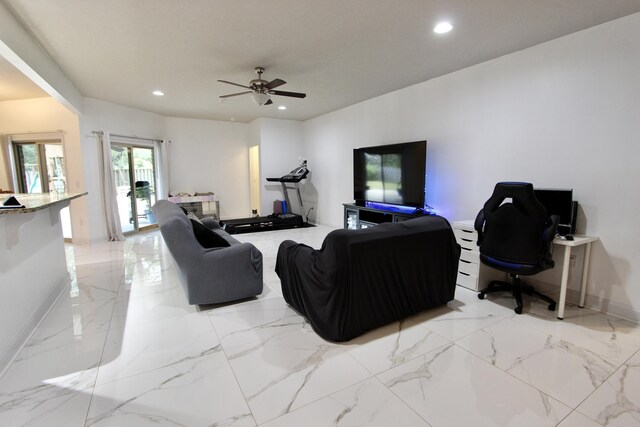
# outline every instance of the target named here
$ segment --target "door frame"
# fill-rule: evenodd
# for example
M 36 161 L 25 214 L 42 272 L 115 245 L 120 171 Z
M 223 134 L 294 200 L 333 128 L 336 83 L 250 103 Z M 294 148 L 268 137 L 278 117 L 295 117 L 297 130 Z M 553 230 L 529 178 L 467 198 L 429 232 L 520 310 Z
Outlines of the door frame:
M 41 193 L 51 193 L 50 186 L 48 165 L 46 162 L 46 150 L 45 146 L 50 145 L 59 145 L 64 150 L 63 145 L 61 141 L 38 141 L 13 142 L 14 155 L 17 161 L 19 156 L 18 153 L 20 146 L 35 145 L 36 153 L 36 157 L 38 164 L 38 170 L 41 189 Z M 16 175 L 17 187 L 19 193 L 28 193 L 28 189 L 26 187 L 24 165 L 20 162 L 15 162 Z M 66 160 L 62 171 L 67 179 L 66 170 Z
M 50 132 L 15 133 L 6 135 L 6 142 L 2 148 L 5 155 L 5 164 L 8 168 L 7 173 L 7 179 L 11 182 L 14 192 L 19 193 L 20 188 L 15 154 L 15 145 L 26 143 L 59 144 L 62 146 L 63 158 L 65 159 L 63 170 L 64 175 L 67 180 L 67 193 L 69 187 L 68 158 L 66 145 L 64 135 L 65 131 L 54 131 Z M 72 242 L 73 237 L 73 211 L 70 206 L 66 208 L 69 213 L 69 222 L 67 226 L 70 234 L 64 238 L 65 242 Z M 48 181 L 48 177 L 45 173 L 46 178 L 44 182 Z M 42 175 L 42 164 L 40 168 Z
M 64 140 L 64 132 L 59 131 L 57 132 L 31 133 L 15 134 L 9 134 L 7 140 L 8 148 L 7 146 L 8 161 L 10 168 L 11 179 L 15 192 L 19 193 L 21 188 L 16 160 L 16 145 L 31 143 L 37 144 L 38 156 L 40 157 L 41 144 L 61 144 L 64 158 L 64 173 L 68 180 L 68 166 L 66 148 Z M 42 176 L 43 166 L 38 158 L 40 173 Z M 49 180 L 46 177 L 45 183 Z
M 156 151 L 154 145 L 133 138 L 119 137 L 112 137 L 110 149 L 115 146 L 127 150 L 127 157 L 129 165 L 129 175 L 128 177 L 131 194 L 130 201 L 130 209 L 133 221 L 133 230 L 122 231 L 124 235 L 128 235 L 158 227 L 156 223 L 142 226 L 139 225 L 137 207 L 137 197 L 135 185 L 135 168 L 133 154 L 134 148 L 151 150 L 153 170 L 153 188 L 157 199 L 157 191 L 158 173 L 156 161 Z

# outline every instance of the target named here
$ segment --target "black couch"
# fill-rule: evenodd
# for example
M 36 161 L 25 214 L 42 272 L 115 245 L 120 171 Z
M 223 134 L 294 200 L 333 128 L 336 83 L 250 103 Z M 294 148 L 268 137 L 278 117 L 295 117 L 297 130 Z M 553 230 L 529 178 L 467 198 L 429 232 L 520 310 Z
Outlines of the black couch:
M 327 235 L 320 250 L 288 240 L 281 243 L 277 254 L 276 272 L 280 278 L 284 297 L 290 305 L 307 318 L 314 330 L 322 337 L 331 341 L 347 341 L 373 329 L 427 309 L 445 304 L 454 298 L 460 248 L 446 219 L 438 216 L 428 216 L 402 222 L 382 224 L 372 228 L 357 230 L 335 230 Z

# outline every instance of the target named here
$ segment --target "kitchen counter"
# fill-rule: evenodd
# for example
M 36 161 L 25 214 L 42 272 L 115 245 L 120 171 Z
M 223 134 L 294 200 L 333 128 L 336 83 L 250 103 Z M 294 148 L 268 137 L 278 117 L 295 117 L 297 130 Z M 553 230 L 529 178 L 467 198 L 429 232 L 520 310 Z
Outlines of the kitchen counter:
M 25 208 L 8 208 L 0 209 L 0 215 L 7 214 L 18 214 L 34 212 L 45 209 L 57 204 L 63 204 L 67 205 L 69 201 L 83 196 L 87 194 L 86 192 L 82 193 L 58 193 L 60 194 L 46 193 L 20 194 L 2 194 L 0 198 L 0 205 L 2 205 L 8 197 L 14 196 Z
M 60 218 L 60 210 L 68 206 L 72 200 L 83 196 L 88 193 L 65 193 L 61 194 L 18 194 L 14 195 L 25 208 L 0 209 L 0 326 L 0 373 L 19 350 L 60 294 L 70 282 Z M 1 205 L 12 194 L 1 194 L 0 203 Z

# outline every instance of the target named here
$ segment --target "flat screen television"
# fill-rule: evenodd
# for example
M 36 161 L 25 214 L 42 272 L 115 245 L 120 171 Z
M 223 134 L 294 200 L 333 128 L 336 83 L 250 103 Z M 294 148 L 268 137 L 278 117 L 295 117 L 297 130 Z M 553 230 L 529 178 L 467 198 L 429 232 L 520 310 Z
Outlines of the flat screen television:
M 353 156 L 354 186 L 354 199 L 357 204 L 363 206 L 369 202 L 418 208 L 423 209 L 425 204 L 426 152 L 427 142 L 422 140 L 414 142 L 358 148 L 354 149 Z

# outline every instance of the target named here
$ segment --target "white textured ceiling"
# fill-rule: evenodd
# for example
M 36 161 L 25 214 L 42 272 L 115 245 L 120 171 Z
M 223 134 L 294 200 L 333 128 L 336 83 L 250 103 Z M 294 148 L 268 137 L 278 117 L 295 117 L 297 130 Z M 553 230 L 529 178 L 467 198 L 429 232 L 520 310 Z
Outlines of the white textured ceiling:
M 247 122 L 259 117 L 308 119 L 377 96 L 605 22 L 640 11 L 640 0 L 257 0 L 3 0 L 84 95 L 165 115 Z M 254 66 L 265 66 L 265 80 L 280 78 L 288 82 L 280 90 L 306 92 L 307 99 L 274 97 L 274 105 L 257 107 L 247 95 L 219 103 L 218 96 L 243 90 L 215 81 L 221 79 L 247 84 L 252 78 Z M 456 28 L 447 35 L 435 35 L 430 29 L 441 19 L 449 19 Z M 155 88 L 164 91 L 166 96 L 159 98 L 150 94 Z M 282 104 L 289 108 L 285 111 L 275 109 Z

